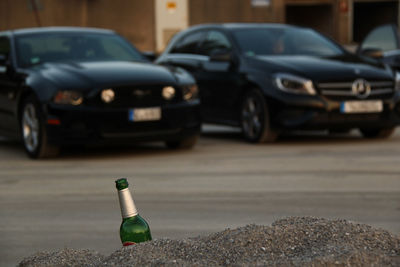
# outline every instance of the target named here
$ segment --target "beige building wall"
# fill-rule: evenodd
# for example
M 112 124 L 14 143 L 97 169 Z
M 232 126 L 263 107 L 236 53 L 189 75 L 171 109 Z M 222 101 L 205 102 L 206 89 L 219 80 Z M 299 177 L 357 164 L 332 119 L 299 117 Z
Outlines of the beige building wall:
M 190 0 L 189 8 L 190 20 L 190 25 L 193 25 L 203 23 L 217 23 L 240 22 L 266 22 L 279 21 L 279 19 L 274 12 L 274 5 L 280 2 L 272 0 L 270 6 L 254 7 L 251 4 L 251 0 Z
M 173 35 L 189 26 L 189 15 L 188 4 L 189 0 L 155 0 L 155 11 L 156 51 L 161 52 L 165 47 Z
M 37 5 L 39 17 L 39 21 L 41 25 L 50 26 L 57 26 L 61 25 L 78 26 L 82 24 L 83 12 L 83 7 L 86 1 L 74 0 L 65 1 L 55 0 L 41 0 L 39 1 L 34 1 Z M 34 27 L 40 26 L 37 21 L 35 15 L 31 2 L 26 0 L 0 0 L 0 30 Z
M 190 19 L 190 26 L 201 23 L 226 22 L 264 22 L 287 23 L 289 20 L 299 22 L 304 22 L 304 26 L 311 26 L 337 40 L 344 43 L 348 41 L 347 24 L 349 21 L 346 14 L 339 14 L 339 2 L 344 0 L 270 0 L 269 6 L 260 6 L 262 7 L 252 6 L 252 0 L 191 0 L 189 9 Z M 315 13 L 315 9 L 317 12 L 320 10 L 326 11 L 323 14 Z M 287 10 L 292 11 L 287 15 Z
M 0 0 L 0 31 L 4 30 L 42 26 L 77 26 L 106 28 L 115 30 L 137 46 L 140 50 L 153 50 L 155 46 L 155 27 L 154 2 L 147 0 L 44 0 Z M 31 2 L 37 3 L 39 20 L 37 20 Z
M 87 16 L 85 26 L 113 29 L 122 35 L 134 44 L 139 49 L 145 51 L 150 50 L 154 50 L 155 46 L 155 13 L 154 15 L 155 6 L 154 1 L 144 0 L 86 0 L 87 6 L 86 12 Z
M 28 27 L 45 26 L 79 26 L 108 28 L 117 31 L 143 51 L 160 51 L 165 43 L 175 32 L 188 26 L 203 23 L 234 22 L 275 22 L 282 23 L 293 22 L 313 27 L 328 35 L 343 44 L 347 44 L 353 41 L 353 29 L 354 17 L 353 7 L 355 3 L 366 2 L 366 3 L 399 2 L 400 0 L 269 0 L 269 6 L 252 6 L 252 0 L 0 0 L 0 30 L 14 29 Z M 182 8 L 186 12 L 164 13 L 167 2 L 175 3 L 178 9 Z M 37 3 L 39 20 L 38 20 L 32 7 L 32 3 Z M 363 19 L 359 25 L 364 26 Z M 156 3 L 160 4 L 157 10 Z M 366 24 L 364 31 L 368 29 Z

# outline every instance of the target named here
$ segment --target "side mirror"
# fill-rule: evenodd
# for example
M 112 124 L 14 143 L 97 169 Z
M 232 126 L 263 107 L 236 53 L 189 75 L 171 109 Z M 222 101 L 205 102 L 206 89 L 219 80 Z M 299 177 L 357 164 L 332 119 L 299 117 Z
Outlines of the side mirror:
M 144 51 L 146 52 L 142 52 L 143 57 L 144 56 L 149 60 L 153 62 L 157 58 L 157 54 L 155 52 L 149 51 Z
M 381 49 L 373 48 L 365 48 L 367 49 L 362 49 L 360 52 L 360 54 L 377 59 L 379 59 L 383 58 L 383 51 Z
M 231 62 L 233 58 L 232 53 L 231 51 L 225 50 L 218 50 L 214 52 L 210 55 L 210 61 L 219 62 Z

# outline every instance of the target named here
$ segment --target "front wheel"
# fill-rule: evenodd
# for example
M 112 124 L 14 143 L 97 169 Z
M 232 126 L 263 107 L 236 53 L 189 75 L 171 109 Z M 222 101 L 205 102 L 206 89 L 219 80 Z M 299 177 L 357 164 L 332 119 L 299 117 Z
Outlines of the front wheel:
M 388 128 L 382 128 L 362 129 L 364 128 L 359 129 L 362 135 L 366 138 L 380 138 L 382 139 L 390 137 L 394 132 L 395 131 L 395 127 L 390 127 Z
M 59 153 L 59 147 L 48 144 L 47 139 L 45 128 L 44 119 L 38 103 L 34 97 L 30 96 L 23 102 L 21 115 L 20 122 L 21 135 L 25 150 L 31 158 L 43 158 L 55 156 Z
M 242 131 L 244 136 L 247 141 L 255 143 L 274 142 L 278 136 L 276 132 L 271 129 L 270 124 L 269 112 L 267 104 L 264 96 L 258 90 L 254 90 L 247 93 L 241 106 L 241 115 L 240 119 Z
M 190 149 L 194 147 L 197 142 L 198 138 L 198 135 L 192 135 L 194 136 L 190 136 L 177 141 L 166 141 L 165 143 L 168 148 L 173 149 Z

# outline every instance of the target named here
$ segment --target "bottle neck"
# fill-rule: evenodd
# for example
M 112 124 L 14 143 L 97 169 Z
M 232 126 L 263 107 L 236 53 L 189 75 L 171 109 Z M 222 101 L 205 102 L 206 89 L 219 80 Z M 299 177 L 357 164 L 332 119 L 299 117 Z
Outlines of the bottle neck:
M 138 212 L 135 205 L 131 194 L 129 188 L 124 188 L 126 189 L 119 190 L 118 193 L 121 211 L 121 214 L 124 219 L 127 218 L 129 218 L 138 215 Z

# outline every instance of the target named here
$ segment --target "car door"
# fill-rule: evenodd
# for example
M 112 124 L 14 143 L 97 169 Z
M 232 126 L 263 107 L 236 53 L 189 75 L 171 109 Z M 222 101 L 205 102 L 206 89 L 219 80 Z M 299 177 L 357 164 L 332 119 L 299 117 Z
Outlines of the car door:
M 388 24 L 386 25 L 380 26 L 372 30 L 365 38 L 362 42 L 359 48 L 359 52 L 365 51 L 369 49 L 378 49 L 384 52 L 399 49 L 400 45 L 400 42 L 396 27 L 395 25 Z
M 389 65 L 398 70 L 400 70 L 400 38 L 398 30 L 396 26 L 391 24 L 380 26 L 372 30 L 361 43 L 358 49 L 358 54 L 374 57 Z
M 17 84 L 15 80 L 15 69 L 13 65 L 13 60 L 11 50 L 11 44 L 9 36 L 0 36 L 0 54 L 3 59 L 0 65 L 0 131 L 4 134 L 10 134 L 14 133 L 17 128 L 18 124 L 16 116 L 16 108 L 17 88 Z
M 240 92 L 240 76 L 238 72 L 237 62 L 235 62 L 235 58 L 234 49 L 232 43 L 226 34 L 218 30 L 208 30 L 206 36 L 199 49 L 199 53 L 207 57 L 207 60 L 202 62 L 196 77 L 202 96 L 203 114 L 205 120 L 211 122 L 217 122 L 232 125 L 236 125 L 238 120 L 238 112 L 237 105 Z

